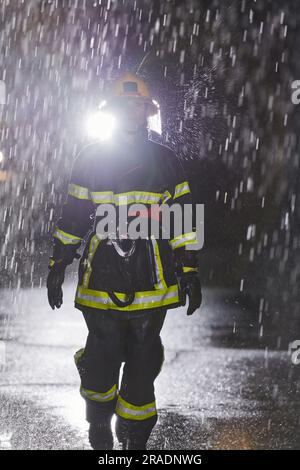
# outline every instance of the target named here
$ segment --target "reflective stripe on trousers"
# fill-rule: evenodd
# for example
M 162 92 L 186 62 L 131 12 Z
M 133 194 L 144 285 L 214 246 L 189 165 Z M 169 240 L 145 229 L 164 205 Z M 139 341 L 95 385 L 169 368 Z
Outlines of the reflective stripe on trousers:
M 84 397 L 97 402 L 103 403 L 114 399 L 117 394 L 117 388 L 116 383 L 111 389 L 106 392 L 97 392 L 90 390 L 87 389 L 81 386 L 80 389 L 80 395 Z
M 134 405 L 126 401 L 119 395 L 118 398 L 116 408 L 116 414 L 126 419 L 135 420 L 144 420 L 149 418 L 157 414 L 156 406 L 156 402 L 154 401 L 145 405 L 139 406 Z

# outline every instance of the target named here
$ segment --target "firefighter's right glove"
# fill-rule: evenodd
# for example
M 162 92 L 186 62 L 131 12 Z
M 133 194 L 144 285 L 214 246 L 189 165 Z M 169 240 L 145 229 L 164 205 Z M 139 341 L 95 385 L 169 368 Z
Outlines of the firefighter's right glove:
M 192 272 L 188 273 L 184 273 L 180 276 L 179 280 L 181 293 L 184 306 L 185 304 L 186 294 L 189 299 L 187 314 L 189 316 L 193 314 L 201 305 L 202 301 L 202 297 L 201 284 L 198 274 L 199 273 Z
M 63 296 L 62 285 L 64 281 L 65 272 L 66 264 L 61 261 L 55 261 L 50 258 L 49 269 L 49 273 L 47 278 L 47 282 L 48 300 L 49 304 L 54 311 L 55 308 L 60 308 L 63 302 Z
M 54 240 L 53 254 L 49 261 L 48 269 L 50 270 L 47 279 L 48 301 L 53 311 L 55 308 L 60 308 L 63 302 L 63 296 L 62 285 L 64 281 L 65 271 L 66 267 L 72 263 L 74 259 L 80 259 L 80 254 L 76 251 L 80 244 L 72 245 L 64 245 L 57 239 Z

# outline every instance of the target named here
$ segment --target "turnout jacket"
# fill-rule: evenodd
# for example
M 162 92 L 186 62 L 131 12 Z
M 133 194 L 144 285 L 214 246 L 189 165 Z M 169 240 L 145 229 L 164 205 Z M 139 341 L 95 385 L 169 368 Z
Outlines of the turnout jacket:
M 132 146 L 119 139 L 117 142 L 98 142 L 87 145 L 78 154 L 73 165 L 66 201 L 64 205 L 53 236 L 54 248 L 53 258 L 74 258 L 77 248 L 84 244 L 83 253 L 79 263 L 75 307 L 79 309 L 88 307 L 93 309 L 137 311 L 163 307 L 173 308 L 180 305 L 179 288 L 176 273 L 174 253 L 180 254 L 182 268 L 184 272 L 197 271 L 197 262 L 195 256 L 189 256 L 185 247 L 193 243 L 197 243 L 195 229 L 185 234 L 183 228 L 181 233 L 175 237 L 171 227 L 170 238 L 155 237 L 149 233 L 149 238 L 135 240 L 135 249 L 132 255 L 125 258 L 121 256 L 110 241 L 100 236 L 97 230 L 97 223 L 102 219 L 98 214 L 99 205 L 110 204 L 116 211 L 118 221 L 120 209 L 125 207 L 129 212 L 133 204 L 143 204 L 147 209 L 147 217 L 154 204 L 192 204 L 190 188 L 180 162 L 172 150 L 166 146 L 141 137 Z M 119 305 L 118 300 L 125 303 L 129 293 L 134 295 L 128 305 Z

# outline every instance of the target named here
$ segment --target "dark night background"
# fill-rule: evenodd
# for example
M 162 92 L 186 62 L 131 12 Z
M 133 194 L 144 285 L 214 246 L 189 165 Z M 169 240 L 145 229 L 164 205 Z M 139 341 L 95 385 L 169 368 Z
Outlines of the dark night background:
M 6 84 L 8 97 L 2 112 L 0 138 L 2 155 L 0 189 L 1 287 L 39 286 L 45 283 L 51 236 L 65 195 L 72 160 L 86 139 L 83 128 L 83 120 L 88 111 L 93 110 L 105 94 L 106 86 L 125 71 L 135 69 L 146 54 L 151 51 L 141 72 L 162 109 L 163 140 L 179 154 L 189 177 L 196 202 L 205 203 L 205 241 L 200 263 L 203 285 L 231 288 L 232 294 L 226 301 L 243 306 L 244 318 L 235 318 L 237 324 L 247 321 L 251 326 L 251 335 L 241 341 L 281 348 L 299 336 L 300 204 L 299 199 L 299 108 L 291 102 L 292 82 L 300 78 L 299 1 L 228 0 L 100 1 L 25 1 L 3 0 L 0 5 L 0 77 Z M 231 332 L 222 341 L 234 341 Z

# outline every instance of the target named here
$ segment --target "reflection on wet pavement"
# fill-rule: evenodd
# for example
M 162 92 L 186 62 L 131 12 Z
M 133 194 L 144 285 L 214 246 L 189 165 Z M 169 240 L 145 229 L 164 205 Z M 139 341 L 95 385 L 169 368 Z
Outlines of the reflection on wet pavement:
M 227 296 L 215 289 L 206 289 L 203 308 L 192 317 L 187 317 L 183 309 L 172 310 L 168 312 L 162 335 L 165 348 L 165 363 L 156 383 L 157 402 L 159 410 L 159 421 L 149 441 L 149 449 L 260 449 L 299 448 L 300 425 L 299 418 L 300 391 L 299 382 L 300 366 L 293 366 L 287 351 L 260 347 L 261 343 L 254 334 L 249 311 L 245 316 L 240 307 L 226 301 Z M 7 308 L 5 308 L 5 292 L 3 297 L 0 333 L 1 354 L 0 397 L 0 449 L 88 449 L 84 402 L 78 393 L 79 379 L 73 361 L 73 353 L 85 344 L 86 328 L 81 313 L 72 307 L 74 288 L 67 285 L 65 289 L 65 303 L 61 310 L 53 312 L 46 305 L 44 290 L 37 289 L 20 291 L 16 296 L 11 311 L 11 297 L 7 299 Z M 240 336 L 233 336 L 239 330 Z

